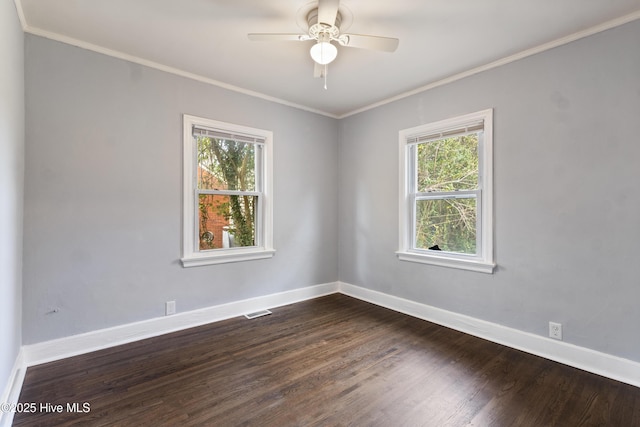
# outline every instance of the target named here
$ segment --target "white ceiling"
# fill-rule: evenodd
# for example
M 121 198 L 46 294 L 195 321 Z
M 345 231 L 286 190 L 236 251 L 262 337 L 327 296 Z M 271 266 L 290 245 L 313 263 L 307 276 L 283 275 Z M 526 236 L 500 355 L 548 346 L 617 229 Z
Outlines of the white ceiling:
M 347 32 L 400 38 L 397 52 L 387 53 L 338 46 L 338 58 L 329 66 L 328 90 L 324 90 L 322 80 L 313 78 L 313 63 L 308 52 L 312 42 L 251 42 L 246 35 L 251 32 L 301 33 L 306 29 L 297 12 L 310 9 L 308 0 L 16 0 L 25 31 L 203 80 L 337 117 L 341 117 L 407 93 L 570 41 L 574 39 L 640 18 L 640 0 L 341 0 L 340 11 L 346 18 Z

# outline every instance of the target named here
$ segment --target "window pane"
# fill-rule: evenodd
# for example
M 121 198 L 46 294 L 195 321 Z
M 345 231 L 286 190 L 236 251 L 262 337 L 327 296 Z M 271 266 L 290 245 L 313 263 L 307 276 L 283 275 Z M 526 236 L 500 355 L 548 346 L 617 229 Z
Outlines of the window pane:
M 440 250 L 468 254 L 476 254 L 476 197 L 468 198 L 432 199 L 416 201 L 416 218 L 415 241 L 416 249 L 427 249 L 437 245 Z
M 255 246 L 255 209 L 257 205 L 258 196 L 217 195 L 200 195 L 199 197 L 198 215 L 199 239 L 199 250 L 204 250 L 236 247 Z
M 198 168 L 197 172 L 198 188 L 203 189 L 228 190 L 255 191 L 257 186 L 255 180 L 256 174 L 255 153 L 257 145 L 250 143 L 206 137 L 197 137 L 197 150 Z
M 457 137 L 440 139 L 417 145 L 417 192 L 436 192 L 478 189 L 478 139 L 480 132 Z

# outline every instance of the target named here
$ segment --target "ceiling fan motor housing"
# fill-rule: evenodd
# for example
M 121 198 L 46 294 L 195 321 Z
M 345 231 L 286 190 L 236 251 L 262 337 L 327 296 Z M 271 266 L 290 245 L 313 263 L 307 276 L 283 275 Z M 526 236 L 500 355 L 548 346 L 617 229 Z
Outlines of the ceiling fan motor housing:
M 309 35 L 314 38 L 320 41 L 320 34 L 325 33 L 329 34 L 330 40 L 336 40 L 339 38 L 340 32 L 339 28 L 342 21 L 342 17 L 340 13 L 337 13 L 335 23 L 331 24 L 327 23 L 318 22 L 318 9 L 316 8 L 311 10 L 307 16 L 307 20 L 309 27 Z

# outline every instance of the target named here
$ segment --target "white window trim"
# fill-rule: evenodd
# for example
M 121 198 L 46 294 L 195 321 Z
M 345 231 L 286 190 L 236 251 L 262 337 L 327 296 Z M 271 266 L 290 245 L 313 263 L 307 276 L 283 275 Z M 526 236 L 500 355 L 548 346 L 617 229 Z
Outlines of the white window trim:
M 495 268 L 493 242 L 494 229 L 493 218 L 493 109 L 487 109 L 482 111 L 411 128 L 399 131 L 399 249 L 396 253 L 400 260 L 474 271 L 492 274 Z M 410 195 L 410 178 L 407 173 L 412 169 L 409 163 L 409 140 L 420 135 L 439 132 L 462 126 L 481 120 L 484 122 L 484 137 L 483 146 L 479 151 L 480 178 L 479 186 L 481 193 L 478 203 L 480 204 L 480 222 L 477 227 L 481 234 L 479 255 L 478 256 L 436 251 L 416 250 L 413 246 L 413 205 Z
M 273 247 L 273 202 L 272 198 L 273 142 L 273 132 L 198 117 L 184 114 L 183 119 L 183 254 L 181 260 L 183 267 L 191 267 L 243 261 L 270 258 L 276 253 Z M 264 140 L 264 159 L 262 171 L 263 186 L 262 207 L 258 221 L 262 226 L 262 235 L 257 240 L 262 246 L 255 247 L 220 249 L 205 251 L 198 251 L 197 228 L 197 212 L 195 206 L 195 171 L 197 167 L 196 152 L 196 146 L 192 133 L 192 126 L 201 126 L 231 133 L 238 133 L 256 136 Z

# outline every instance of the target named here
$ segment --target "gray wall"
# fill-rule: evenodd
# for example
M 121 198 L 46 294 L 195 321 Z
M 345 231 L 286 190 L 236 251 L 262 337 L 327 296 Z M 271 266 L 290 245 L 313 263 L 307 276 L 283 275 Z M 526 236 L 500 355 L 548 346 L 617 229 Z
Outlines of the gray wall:
M 4 390 L 21 345 L 22 267 L 22 222 L 25 132 L 24 127 L 24 37 L 13 2 L 3 1 L 0 5 L 0 338 L 0 396 Z
M 255 98 L 35 36 L 26 35 L 26 83 L 27 139 L 25 184 L 24 287 L 24 343 L 28 344 L 164 315 L 164 301 L 176 300 L 178 312 L 334 281 L 338 279 L 337 238 L 337 157 L 338 125 L 337 120 Z M 185 269 L 181 266 L 182 164 L 182 113 L 269 130 L 274 132 L 274 245 L 277 251 L 273 259 Z
M 340 230 L 340 280 L 546 337 L 550 320 L 564 324 L 564 341 L 640 362 L 640 341 L 638 337 L 640 289 L 640 139 L 637 126 L 640 115 L 640 22 L 636 22 L 341 120 L 340 125 L 340 181 L 339 204 Z M 398 261 L 394 253 L 398 244 L 398 130 L 490 107 L 494 108 L 495 248 L 498 270 L 492 275 Z

